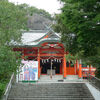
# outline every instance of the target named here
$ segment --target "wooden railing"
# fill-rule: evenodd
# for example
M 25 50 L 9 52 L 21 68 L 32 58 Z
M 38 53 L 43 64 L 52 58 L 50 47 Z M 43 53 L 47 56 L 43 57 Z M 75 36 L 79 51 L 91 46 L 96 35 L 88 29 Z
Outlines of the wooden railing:
M 12 85 L 14 82 L 14 73 L 13 73 L 8 84 L 5 92 L 2 99 L 5 100 L 7 100 L 9 93 L 11 89 Z
M 89 74 L 87 75 L 88 77 L 87 78 L 91 85 L 92 83 L 93 87 L 94 85 L 96 89 L 97 88 L 100 92 L 100 79 L 98 79 L 98 78 L 93 76 Z

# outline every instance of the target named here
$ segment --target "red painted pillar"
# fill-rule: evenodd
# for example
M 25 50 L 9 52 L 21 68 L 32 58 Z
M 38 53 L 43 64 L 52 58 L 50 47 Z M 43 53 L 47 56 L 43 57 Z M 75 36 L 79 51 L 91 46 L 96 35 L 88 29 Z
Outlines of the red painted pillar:
M 66 78 L 66 54 L 64 54 L 63 61 L 63 77 Z
M 40 71 L 41 73 L 40 68 L 40 50 L 38 48 L 38 59 L 37 57 L 38 65 L 38 78 L 40 78 Z
M 89 66 L 89 73 L 91 76 L 91 63 Z
M 82 78 L 82 65 L 80 60 L 79 69 L 79 78 Z
M 78 60 L 76 60 L 76 74 L 78 74 Z

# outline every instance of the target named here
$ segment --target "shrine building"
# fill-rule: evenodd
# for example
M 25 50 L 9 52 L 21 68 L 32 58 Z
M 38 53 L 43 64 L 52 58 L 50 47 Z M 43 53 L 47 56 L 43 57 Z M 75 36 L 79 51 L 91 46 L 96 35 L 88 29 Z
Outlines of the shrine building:
M 61 38 L 60 34 L 56 33 L 52 30 L 31 30 L 29 31 L 23 31 L 22 38 L 22 43 L 18 44 L 15 44 L 13 50 L 15 51 L 19 51 L 23 60 L 36 61 L 38 61 L 38 78 L 40 78 L 42 74 L 43 75 L 51 75 L 49 76 L 53 77 L 53 75 L 62 75 L 64 79 L 65 77 L 66 79 L 67 75 L 77 75 L 80 77 L 78 78 L 85 77 L 86 77 L 86 73 L 91 73 L 91 75 L 95 75 L 94 72 L 95 72 L 95 68 L 86 66 L 82 66 L 82 64 L 79 64 L 77 59 L 75 64 L 74 62 L 74 65 L 72 61 L 67 61 L 66 56 L 68 53 L 65 49 L 64 45 L 65 44 L 61 43 Z M 52 70 L 52 74 L 51 72 Z

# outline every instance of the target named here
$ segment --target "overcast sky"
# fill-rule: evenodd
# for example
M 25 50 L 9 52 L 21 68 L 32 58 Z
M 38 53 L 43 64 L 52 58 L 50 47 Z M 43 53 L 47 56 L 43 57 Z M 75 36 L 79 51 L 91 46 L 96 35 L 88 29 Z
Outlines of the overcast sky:
M 60 2 L 57 1 L 59 0 L 8 0 L 11 2 L 20 4 L 25 3 L 30 4 L 28 5 L 34 6 L 40 9 L 44 9 L 50 13 L 50 14 L 59 13 L 61 12 L 59 10 L 61 6 Z

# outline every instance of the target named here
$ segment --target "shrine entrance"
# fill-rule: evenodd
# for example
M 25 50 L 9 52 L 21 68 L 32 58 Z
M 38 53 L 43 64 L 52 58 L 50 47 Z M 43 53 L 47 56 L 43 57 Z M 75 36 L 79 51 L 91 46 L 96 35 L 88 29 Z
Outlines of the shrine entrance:
M 39 67 L 39 76 L 38 76 L 40 79 L 41 75 L 50 75 L 50 77 L 54 76 L 55 75 L 62 75 L 65 79 L 66 77 L 66 63 L 65 54 L 67 53 L 65 53 L 63 44 L 56 42 L 46 42 L 42 44 L 41 45 L 41 46 L 38 50 L 38 62 L 40 62 L 39 65 L 38 69 Z
M 62 61 L 58 59 L 49 59 L 45 60 L 41 60 L 40 64 L 41 68 L 41 74 L 44 75 L 42 74 L 46 75 L 44 74 L 51 75 L 51 74 L 52 73 L 52 75 L 55 75 L 62 74 Z M 52 71 L 52 72 L 51 72 L 51 71 Z

